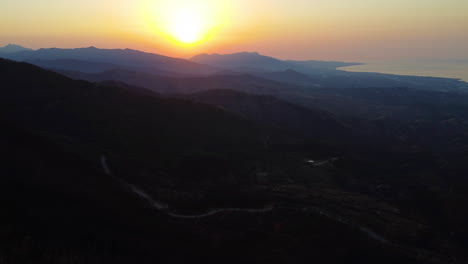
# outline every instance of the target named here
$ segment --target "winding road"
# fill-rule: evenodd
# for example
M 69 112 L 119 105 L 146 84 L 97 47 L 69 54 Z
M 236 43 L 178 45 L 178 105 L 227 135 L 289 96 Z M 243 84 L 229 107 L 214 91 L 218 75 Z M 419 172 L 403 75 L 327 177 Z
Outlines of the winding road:
M 225 208 L 213 209 L 207 212 L 202 213 L 198 214 L 179 214 L 174 212 L 170 212 L 170 206 L 163 202 L 155 200 L 147 193 L 141 189 L 134 185 L 127 183 L 121 179 L 119 179 L 119 182 L 132 192 L 150 204 L 154 208 L 160 211 L 165 211 L 168 216 L 176 218 L 189 219 L 197 219 L 209 217 L 218 214 L 228 212 L 233 212 L 256 213 L 262 213 L 269 212 L 273 210 L 273 206 L 268 206 L 263 208 L 255 209 L 233 208 Z M 103 169 L 106 174 L 114 178 L 116 178 L 110 169 L 108 165 L 106 156 L 101 156 L 101 164 Z
M 181 219 L 198 219 L 210 217 L 218 214 L 230 212 L 239 212 L 255 214 L 271 212 L 276 209 L 301 210 L 305 212 L 310 211 L 351 227 L 358 230 L 366 236 L 383 244 L 391 244 L 387 239 L 368 228 L 341 217 L 328 212 L 320 208 L 314 207 L 305 207 L 301 209 L 288 207 L 277 207 L 269 206 L 257 209 L 233 208 L 223 208 L 213 209 L 207 212 L 196 214 L 180 214 L 173 211 L 170 206 L 163 202 L 154 200 L 150 195 L 134 185 L 128 183 L 114 176 L 108 165 L 106 156 L 101 156 L 101 165 L 105 173 L 117 180 L 126 188 L 149 204 L 155 209 L 164 213 L 168 216 Z

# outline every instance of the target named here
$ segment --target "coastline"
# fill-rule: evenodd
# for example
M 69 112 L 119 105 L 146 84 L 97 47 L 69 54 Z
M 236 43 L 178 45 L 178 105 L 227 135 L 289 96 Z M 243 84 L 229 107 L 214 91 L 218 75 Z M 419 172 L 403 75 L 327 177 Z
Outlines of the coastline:
M 410 62 L 400 61 L 384 62 L 380 61 L 376 62 L 366 62 L 360 65 L 355 65 L 340 67 L 336 69 L 351 72 L 367 72 L 402 75 L 428 77 L 435 77 L 457 79 L 468 83 L 468 64 L 444 62 Z

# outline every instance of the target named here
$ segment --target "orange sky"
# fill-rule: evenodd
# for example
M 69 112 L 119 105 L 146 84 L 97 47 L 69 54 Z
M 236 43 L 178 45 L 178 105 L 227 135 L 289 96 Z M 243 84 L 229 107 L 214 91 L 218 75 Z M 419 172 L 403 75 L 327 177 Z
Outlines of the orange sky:
M 103 48 L 131 48 L 179 57 L 188 57 L 203 52 L 229 53 L 243 51 L 254 51 L 284 59 L 365 60 L 411 58 L 468 58 L 468 1 L 464 0 L 297 0 L 90 0 L 73 1 L 65 0 L 2 0 L 0 11 L 0 45 L 14 43 L 33 48 L 58 47 L 69 48 L 91 46 Z M 187 30 L 184 23 L 189 24 L 189 31 L 207 35 L 198 43 L 189 45 L 178 43 L 171 38 L 175 27 L 183 31 Z M 203 29 L 190 31 L 193 21 L 199 17 L 203 19 Z M 183 18 L 193 16 L 192 20 L 180 21 L 181 13 Z M 168 26 L 175 20 L 176 26 Z

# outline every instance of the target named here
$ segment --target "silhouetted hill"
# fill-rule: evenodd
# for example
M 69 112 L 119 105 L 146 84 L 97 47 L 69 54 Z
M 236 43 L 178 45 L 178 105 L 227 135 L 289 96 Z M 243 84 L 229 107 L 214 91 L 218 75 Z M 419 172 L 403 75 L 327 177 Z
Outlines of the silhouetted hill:
M 351 130 L 334 118 L 331 114 L 321 110 L 301 107 L 281 100 L 271 96 L 257 95 L 248 94 L 231 90 L 208 90 L 210 91 L 200 92 L 184 96 L 185 98 L 218 106 L 231 112 L 239 114 L 257 122 L 263 123 L 281 129 L 298 132 L 305 136 L 319 141 L 330 140 L 334 142 L 344 142 L 352 137 Z
M 44 68 L 60 72 L 63 71 L 79 72 L 86 73 L 98 73 L 115 70 L 122 69 L 145 72 L 147 70 L 143 67 L 137 67 L 120 65 L 108 63 L 96 62 L 92 62 L 79 60 L 63 59 L 58 60 L 26 60 L 25 62 Z M 177 75 L 176 73 L 172 73 L 162 70 L 160 71 L 156 69 L 150 71 L 154 74 L 164 75 L 166 76 Z
M 269 71 L 278 71 L 287 69 L 287 64 L 280 60 L 274 58 L 261 55 L 256 52 L 244 52 L 240 53 L 230 54 L 225 55 L 215 54 L 201 54 L 193 57 L 191 60 L 199 63 L 216 66 L 221 68 L 228 69 L 248 71 L 253 71 L 257 70 L 262 71 L 268 70 Z
M 95 74 L 89 74 L 77 72 L 61 72 L 64 74 L 75 79 L 97 82 L 108 80 L 114 80 L 124 82 L 133 85 L 143 87 L 162 94 L 174 94 L 193 93 L 199 91 L 203 91 L 217 89 L 231 89 L 250 93 L 267 94 L 274 94 L 280 91 L 286 91 L 291 88 L 284 84 L 279 82 L 258 77 L 251 74 L 220 75 L 216 75 L 196 77 L 174 77 L 157 75 L 125 70 L 117 69 Z
M 274 138 L 275 132 L 265 130 L 249 121 L 220 109 L 203 104 L 198 104 L 181 100 L 159 98 L 150 91 L 135 87 L 93 84 L 81 81 L 73 81 L 56 73 L 45 71 L 31 65 L 2 60 L 0 67 L 0 80 L 3 84 L 0 113 L 7 118 L 29 128 L 45 132 L 65 144 L 80 145 L 88 151 L 87 155 L 100 155 L 95 152 L 99 149 L 117 156 L 134 156 L 136 160 L 151 167 L 164 165 L 165 160 L 191 152 L 214 152 L 227 153 L 245 148 L 250 149 L 263 148 L 263 139 L 268 136 Z
M 124 188 L 112 177 L 105 174 L 103 170 L 36 133 L 32 133 L 14 125 L 2 121 L 0 132 L 0 153 L 4 163 L 0 169 L 0 204 L 3 208 L 0 212 L 0 254 L 6 263 L 136 263 L 152 263 L 155 259 L 162 263 L 186 263 L 193 260 L 206 263 L 214 263 L 229 256 L 225 263 L 256 263 L 260 259 L 272 263 L 282 263 L 275 260 L 279 256 L 291 263 L 300 263 L 306 259 L 330 260 L 337 264 L 356 254 L 363 263 L 371 263 L 385 257 L 381 263 L 411 263 L 412 257 L 392 247 L 384 248 L 354 229 L 326 217 L 311 213 L 298 213 L 293 209 L 284 209 L 275 213 L 214 215 L 209 219 L 174 219 L 154 210 L 138 197 Z M 300 234 L 290 231 L 288 226 L 303 230 Z M 271 249 L 285 250 L 271 256 Z M 301 242 L 294 242 L 291 235 L 301 238 Z M 310 253 L 311 247 L 318 252 Z M 289 246 L 293 241 L 295 246 Z
M 74 78 L 97 82 L 109 80 L 115 80 L 129 84 L 146 88 L 164 96 L 183 96 L 199 92 L 207 92 L 202 94 L 211 95 L 210 100 L 202 101 L 213 105 L 224 106 L 225 100 L 229 98 L 231 108 L 227 107 L 230 111 L 243 114 L 238 111 L 244 107 L 243 103 L 250 102 L 248 115 L 243 115 L 255 121 L 260 121 L 258 115 L 269 115 L 265 123 L 297 132 L 304 136 L 320 141 L 327 141 L 356 144 L 363 140 L 377 144 L 392 145 L 396 147 L 403 147 L 402 143 L 391 134 L 381 138 L 374 133 L 381 133 L 373 129 L 356 127 L 352 124 L 347 125 L 352 129 L 343 129 L 343 122 L 335 120 L 331 115 L 321 109 L 330 109 L 335 111 L 335 106 L 339 107 L 341 101 L 343 107 L 338 109 L 338 115 L 357 102 L 352 101 L 348 104 L 347 97 L 339 94 L 316 92 L 321 90 L 304 88 L 293 84 L 287 84 L 258 77 L 249 74 L 225 75 L 217 75 L 205 77 L 166 77 L 121 70 L 115 70 L 98 74 L 89 74 L 68 72 L 64 74 Z M 322 104 L 322 97 L 329 99 L 330 107 Z M 310 116 L 305 117 L 304 109 L 308 109 Z M 267 99 L 273 99 L 277 103 L 269 104 Z M 332 94 L 337 98 L 329 98 L 326 94 Z M 221 92 L 217 90 L 231 90 L 229 93 Z M 265 104 L 272 108 L 268 110 L 264 109 Z M 364 149 L 373 144 L 363 145 Z M 235 100 L 240 99 L 254 99 L 252 100 Z M 286 112 L 291 115 L 286 118 Z M 272 113 L 266 114 L 271 109 Z M 221 100 L 216 103 L 216 99 Z M 285 126 L 290 121 L 289 126 Z
M 22 51 L 10 54 L 1 54 L 5 58 L 19 61 L 23 61 L 66 60 L 74 60 L 117 65 L 122 68 L 138 69 L 147 72 L 174 72 L 188 74 L 208 74 L 217 71 L 209 66 L 196 63 L 187 60 L 168 57 L 156 54 L 127 49 L 100 49 L 93 47 L 88 48 L 68 49 L 59 49 L 55 48 L 49 49 L 41 49 L 34 51 Z
M 362 131 L 371 128 L 379 133 L 368 133 L 369 141 L 333 148 L 330 145 L 309 141 L 278 129 L 279 125 L 300 128 L 301 120 L 313 133 L 316 125 L 323 124 L 331 135 L 342 128 L 331 115 L 284 102 L 271 96 L 249 95 L 235 91 L 207 91 L 193 95 L 192 100 L 212 101 L 217 107 L 187 100 L 163 98 L 149 90 L 118 82 L 93 83 L 77 81 L 29 64 L 0 59 L 0 153 L 2 153 L 0 203 L 3 210 L 0 220 L 0 254 L 7 263 L 48 263 L 66 261 L 80 263 L 303 263 L 312 260 L 324 263 L 446 263 L 452 259 L 466 259 L 467 185 L 463 148 L 450 153 L 454 156 L 427 151 L 407 128 L 417 123 L 421 136 L 436 135 L 439 128 L 451 127 L 456 132 L 464 117 L 463 97 L 457 103 L 450 93 L 444 97 L 442 92 L 420 94 L 421 90 L 410 90 L 408 101 L 400 100 L 393 90 L 377 96 L 375 90 L 352 91 L 302 88 L 253 76 L 214 76 L 205 78 L 172 78 L 180 81 L 178 90 L 205 86 L 212 90 L 224 83 L 233 86 L 243 84 L 244 90 L 271 91 L 272 87 L 277 95 L 294 88 L 290 94 L 312 100 L 328 91 L 330 98 L 345 98 L 386 105 L 401 103 L 407 106 L 426 107 L 427 111 L 421 117 L 432 122 L 430 126 L 419 125 L 418 120 L 400 122 L 389 118 L 353 121 L 353 128 Z M 406 147 L 373 143 L 398 138 Z M 433 98 L 445 98 L 447 104 L 427 107 Z M 445 112 L 456 115 L 456 120 L 443 118 Z M 162 201 L 170 205 L 167 209 L 157 205 Z M 457 138 L 457 142 L 467 142 L 466 137 Z M 418 95 L 425 95 L 418 106 Z M 189 83 L 197 83 L 191 87 L 185 88 Z
M 18 52 L 23 51 L 32 51 L 32 49 L 27 48 L 17 45 L 13 44 L 9 44 L 3 47 L 0 47 L 0 54 L 9 54 Z
M 241 52 L 243 53 L 227 54 L 223 55 L 219 54 L 201 54 L 193 57 L 191 60 L 199 63 L 215 66 L 221 68 L 243 71 L 285 71 L 289 69 L 300 70 L 307 72 L 311 72 L 325 70 L 334 70 L 338 67 L 341 67 L 355 65 L 359 65 L 359 63 L 331 62 L 317 61 L 285 61 L 262 55 L 256 52 Z
M 145 234 L 156 233 L 154 226 L 144 225 L 149 215 L 144 213 L 144 208 L 136 197 L 126 191 L 94 164 L 74 154 L 45 138 L 38 132 L 32 132 L 2 120 L 0 126 L 0 156 L 2 160 L 0 171 L 0 231 L 0 253 L 2 260 L 8 263 L 58 263 L 63 256 L 70 260 L 86 259 L 93 264 L 98 259 L 110 259 L 104 256 L 107 241 L 113 241 L 115 247 L 132 248 L 131 243 L 139 243 L 145 240 Z M 140 240 L 135 239 L 129 234 L 139 234 Z M 95 250 L 90 248 L 95 244 Z M 125 254 L 119 254 L 122 259 Z M 128 239 L 128 243 L 121 238 Z
M 321 81 L 312 76 L 305 74 L 290 69 L 288 70 L 277 72 L 262 72 L 250 73 L 256 76 L 258 76 L 267 79 L 285 83 L 290 84 L 295 84 L 309 86 L 322 86 L 319 84 L 317 84 Z

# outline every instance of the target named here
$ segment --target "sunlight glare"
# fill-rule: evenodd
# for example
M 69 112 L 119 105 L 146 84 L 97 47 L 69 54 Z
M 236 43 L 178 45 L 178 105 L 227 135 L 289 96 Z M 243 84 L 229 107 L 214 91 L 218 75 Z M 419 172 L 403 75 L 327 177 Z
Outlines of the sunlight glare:
M 179 10 L 177 14 L 174 14 L 172 22 L 170 26 L 170 30 L 176 39 L 186 44 L 193 43 L 203 38 L 203 34 L 204 34 L 203 30 L 204 26 L 201 20 L 200 14 L 198 14 L 190 10 Z
M 225 9 L 222 3 L 224 1 L 206 0 L 162 0 L 157 2 L 153 10 L 157 11 L 152 15 L 151 22 L 158 33 L 175 42 L 184 45 L 192 45 L 207 40 L 211 36 L 225 23 L 226 19 Z

